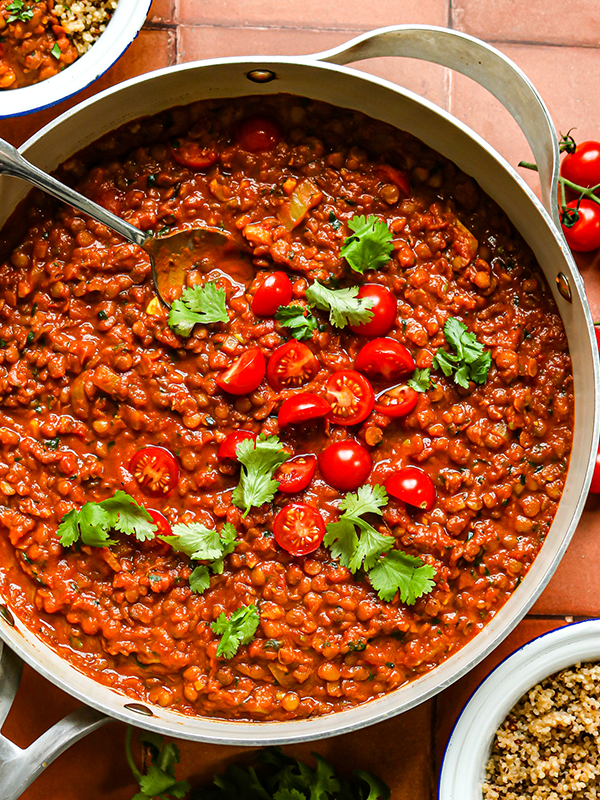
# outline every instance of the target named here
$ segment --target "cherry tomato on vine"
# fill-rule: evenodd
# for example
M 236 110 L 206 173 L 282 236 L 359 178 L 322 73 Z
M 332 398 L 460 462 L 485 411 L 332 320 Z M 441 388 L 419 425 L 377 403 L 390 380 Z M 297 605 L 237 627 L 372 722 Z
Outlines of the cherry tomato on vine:
M 586 188 L 590 188 L 600 184 L 600 142 L 590 141 L 586 141 L 577 145 L 575 151 L 566 155 L 561 164 L 560 172 L 563 177 L 572 182 Z
M 374 338 L 362 348 L 355 361 L 355 368 L 369 377 L 381 376 L 387 380 L 395 380 L 410 374 L 414 371 L 416 365 L 410 351 L 402 344 L 391 338 Z
M 236 448 L 243 441 L 247 439 L 251 439 L 256 442 L 257 434 L 251 431 L 239 430 L 231 433 L 222 441 L 218 448 L 217 455 L 219 459 L 228 459 L 237 460 Z
M 402 384 L 386 390 L 377 395 L 374 406 L 375 411 L 386 415 L 393 418 L 405 416 L 415 408 L 418 400 L 418 393 L 411 387 L 406 384 Z
M 342 370 L 332 374 L 325 384 L 326 398 L 332 408 L 328 416 L 328 421 L 342 425 L 353 425 L 363 421 L 370 413 L 373 408 L 374 400 L 374 391 L 368 380 L 361 374 L 353 370 Z
M 277 470 L 274 477 L 279 483 L 278 490 L 287 493 L 296 493 L 305 489 L 309 484 L 313 478 L 317 462 L 316 456 L 312 455 L 301 455 L 284 462 Z
M 171 153 L 175 161 L 181 165 L 193 169 L 205 169 L 217 161 L 218 157 L 218 153 L 211 148 L 202 147 L 198 142 L 192 141 L 186 141 L 184 142 L 173 142 L 171 145 Z
M 352 439 L 332 443 L 324 449 L 319 458 L 319 467 L 325 481 L 334 488 L 340 491 L 354 491 L 366 482 L 372 468 L 372 457 L 366 448 L 358 442 Z
M 275 516 L 273 531 L 275 539 L 280 546 L 292 555 L 298 556 L 305 555 L 314 551 L 320 546 L 325 534 L 325 525 L 321 514 L 313 508 L 303 503 L 293 503 L 286 506 Z
M 176 485 L 179 477 L 179 466 L 176 458 L 170 451 L 160 446 L 148 445 L 137 451 L 132 457 L 128 466 L 128 470 L 135 478 L 142 492 L 153 497 L 163 497 L 168 495 Z
M 239 395 L 247 394 L 255 390 L 261 383 L 265 374 L 265 359 L 261 350 L 257 348 L 252 348 L 236 359 L 228 369 L 215 377 L 215 381 L 219 387 L 230 394 Z
M 276 349 L 269 360 L 267 370 L 267 379 L 274 390 L 279 391 L 285 388 L 292 388 L 305 384 L 313 378 L 319 370 L 319 364 L 313 353 L 307 345 L 295 340 L 291 340 Z
M 276 272 L 269 275 L 258 288 L 252 299 L 252 311 L 256 316 L 267 317 L 273 317 L 280 305 L 287 306 L 292 299 L 293 293 L 293 289 L 292 284 L 288 276 L 282 272 Z
M 284 427 L 293 424 L 307 421 L 325 416 L 331 411 L 331 406 L 325 399 L 311 392 L 302 392 L 292 396 L 284 401 L 279 411 L 278 418 L 279 426 Z
M 430 477 L 422 470 L 413 466 L 408 466 L 392 474 L 385 480 L 384 487 L 388 493 L 410 505 L 425 511 L 431 510 L 435 504 L 436 494 L 435 487 Z
M 397 310 L 397 302 L 391 291 L 385 287 L 378 284 L 364 284 L 359 290 L 357 297 L 361 299 L 369 298 L 375 301 L 370 310 L 374 315 L 370 321 L 361 325 L 349 325 L 350 329 L 356 334 L 360 334 L 368 338 L 383 336 L 391 329 L 395 322 Z
M 238 144 L 243 149 L 252 152 L 257 152 L 271 150 L 275 148 L 281 140 L 281 132 L 277 124 L 271 119 L 267 117 L 255 116 L 243 121 L 240 127 L 238 135 Z
M 562 229 L 568 244 L 571 249 L 577 252 L 586 252 L 594 250 L 600 247 L 600 205 L 585 198 L 581 200 L 573 200 L 566 204 L 569 209 L 578 209 L 579 218 L 570 228 L 562 222 Z
M 172 535 L 172 529 L 170 524 L 166 517 L 160 512 L 153 509 L 147 508 L 145 509 L 152 519 L 153 523 L 157 526 L 154 539 L 150 539 L 138 544 L 144 552 L 151 552 L 157 555 L 164 555 L 171 549 L 171 545 L 158 538 L 160 536 L 168 536 Z

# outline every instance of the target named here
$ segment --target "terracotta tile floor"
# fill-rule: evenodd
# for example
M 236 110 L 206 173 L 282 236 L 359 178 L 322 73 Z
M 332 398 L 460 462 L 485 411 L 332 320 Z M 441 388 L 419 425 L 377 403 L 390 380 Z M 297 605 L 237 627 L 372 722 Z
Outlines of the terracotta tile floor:
M 303 3 L 229 0 L 155 0 L 144 31 L 114 68 L 76 98 L 50 110 L 19 119 L 0 121 L 0 136 L 18 144 L 77 101 L 129 77 L 168 65 L 202 58 L 251 54 L 298 54 L 322 51 L 373 27 L 410 22 L 449 26 L 482 38 L 498 46 L 530 76 L 545 99 L 560 132 L 575 126 L 578 140 L 600 137 L 600 112 L 596 89 L 600 82 L 600 4 L 595 0 L 584 0 L 566 7 L 562 0 L 396 0 L 381 0 L 376 4 L 355 0 L 331 4 L 310 0 Z M 591 498 L 568 552 L 530 616 L 475 670 L 436 698 L 401 716 L 360 732 L 291 749 L 304 755 L 315 749 L 331 757 L 342 768 L 347 762 L 378 772 L 393 788 L 393 798 L 431 800 L 436 796 L 437 773 L 444 746 L 458 712 L 478 682 L 500 659 L 541 632 L 563 625 L 566 617 L 600 616 L 600 598 L 596 583 L 600 560 L 600 499 Z M 361 65 L 373 73 L 398 82 L 447 109 L 484 136 L 513 164 L 530 155 L 522 134 L 498 103 L 468 79 L 449 74 L 447 70 L 404 59 L 382 59 Z M 76 744 L 58 759 L 22 796 L 29 800 L 130 800 L 135 789 L 123 757 L 124 725 L 115 722 Z M 23 746 L 78 704 L 26 668 L 15 703 L 3 731 Z M 201 782 L 242 749 L 182 743 L 181 775 Z M 599 255 L 593 254 L 578 259 L 595 317 L 600 318 Z M 526 177 L 535 188 L 535 175 Z

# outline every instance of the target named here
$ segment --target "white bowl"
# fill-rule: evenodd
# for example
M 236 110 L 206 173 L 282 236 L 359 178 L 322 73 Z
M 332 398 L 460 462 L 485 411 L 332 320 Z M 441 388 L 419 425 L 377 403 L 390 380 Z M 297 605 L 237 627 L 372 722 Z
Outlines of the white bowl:
M 119 0 L 118 5 L 106 29 L 89 50 L 72 64 L 54 76 L 37 84 L 13 90 L 8 89 L 0 91 L 0 119 L 27 114 L 52 106 L 79 92 L 101 76 L 113 65 L 137 36 L 147 16 L 152 0 Z
M 600 660 L 600 620 L 590 620 L 569 625 L 542 635 L 526 644 L 499 664 L 482 682 L 468 701 L 456 723 L 445 752 L 440 778 L 438 800 L 482 800 L 481 788 L 495 733 L 513 707 L 526 692 L 542 680 L 576 663 Z

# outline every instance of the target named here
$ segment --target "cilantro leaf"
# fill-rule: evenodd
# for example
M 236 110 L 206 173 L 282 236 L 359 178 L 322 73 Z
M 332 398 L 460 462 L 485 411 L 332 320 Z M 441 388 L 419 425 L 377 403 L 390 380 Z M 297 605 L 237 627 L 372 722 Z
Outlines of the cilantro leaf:
M 186 337 L 190 336 L 195 325 L 200 324 L 205 325 L 220 322 L 228 322 L 229 318 L 226 308 L 226 294 L 224 290 L 219 288 L 213 283 L 208 283 L 203 286 L 186 287 L 183 291 L 181 297 L 173 302 L 168 317 L 168 325 L 176 334 Z
M 382 558 L 369 570 L 369 580 L 381 599 L 387 602 L 391 601 L 398 591 L 402 602 L 412 605 L 418 597 L 431 591 L 435 585 L 432 579 L 436 573 L 434 568 L 417 557 L 411 556 L 399 550 L 392 550 Z
M 145 541 L 154 537 L 157 528 L 147 511 L 136 503 L 134 499 L 119 489 L 112 497 L 100 502 L 87 502 L 78 510 L 73 509 L 63 516 L 57 530 L 59 541 L 66 548 L 80 540 L 84 544 L 90 546 L 105 547 L 117 543 L 107 535 L 111 529 L 129 535 L 133 535 L 140 541 Z
M 332 556 L 339 561 L 342 566 L 349 568 L 352 558 L 352 554 L 356 552 L 358 548 L 358 537 L 353 522 L 347 520 L 342 517 L 336 522 L 327 525 L 323 544 L 330 549 Z
M 329 311 L 329 321 L 334 327 L 342 328 L 348 325 L 359 325 L 373 320 L 374 313 L 370 310 L 375 303 L 374 298 L 357 298 L 359 287 L 357 286 L 338 289 L 329 289 L 316 281 L 306 291 L 306 298 L 310 305 L 324 311 Z
M 169 798 L 184 798 L 191 788 L 187 781 L 178 781 L 175 776 L 175 765 L 180 762 L 180 751 L 173 741 L 163 744 L 163 737 L 158 734 L 143 731 L 138 734 L 139 742 L 147 747 L 150 752 L 151 762 L 146 775 L 142 774 L 135 764 L 132 752 L 132 726 L 127 727 L 125 745 L 127 759 L 133 775 L 141 790 L 131 800 L 169 800 Z
M 353 232 L 345 241 L 340 251 L 340 255 L 345 258 L 352 269 L 362 274 L 369 269 L 377 269 L 385 265 L 389 260 L 390 256 L 393 251 L 392 234 L 385 222 L 372 215 L 368 217 L 356 216 L 349 220 L 348 225 Z
M 431 370 L 427 368 L 425 369 L 420 369 L 416 368 L 411 377 L 408 381 L 408 385 L 416 391 L 419 392 L 425 392 L 431 387 Z
M 314 331 L 318 329 L 318 323 L 314 316 L 309 313 L 305 316 L 305 309 L 301 306 L 292 304 L 288 306 L 279 306 L 274 318 L 282 325 L 290 329 L 290 334 L 297 340 L 310 339 Z
M 368 772 L 361 770 L 354 770 L 353 775 L 366 783 L 369 788 L 369 793 L 363 800 L 389 800 L 391 793 L 389 786 L 376 776 Z
M 367 513 L 374 513 L 381 514 L 381 510 L 388 502 L 388 496 L 384 487 L 377 484 L 373 486 L 366 484 L 359 488 L 356 493 L 349 493 L 344 497 L 340 503 L 340 508 L 345 512 L 344 517 L 355 519 Z
M 466 325 L 456 318 L 449 317 L 444 326 L 444 335 L 447 341 L 456 352 L 452 353 L 439 348 L 434 356 L 432 364 L 436 368 L 440 369 L 447 378 L 453 375 L 455 383 L 468 390 L 471 380 L 479 384 L 485 383 L 491 363 L 491 355 L 477 339 L 475 334 L 468 331 Z
M 58 42 L 55 42 L 51 49 L 51 54 L 54 58 L 59 59 L 61 54 L 61 50 L 59 44 L 58 46 Z
M 240 480 L 232 495 L 232 503 L 243 510 L 246 517 L 251 507 L 257 507 L 272 500 L 280 483 L 273 477 L 278 467 L 289 458 L 289 454 L 284 450 L 277 436 L 267 437 L 262 433 L 255 442 L 251 439 L 245 439 L 237 445 L 236 452 L 237 459 L 241 464 Z
M 248 644 L 252 640 L 260 622 L 260 617 L 256 605 L 241 606 L 228 619 L 223 611 L 211 625 L 212 630 L 222 637 L 217 650 L 216 657 L 232 658 L 237 652 L 240 645 Z
M 24 0 L 13 0 L 13 2 L 9 4 L 4 9 L 10 13 L 6 20 L 7 23 L 18 21 L 27 22 L 33 18 L 33 9 L 24 4 Z
M 201 594 L 207 590 L 210 586 L 210 575 L 208 567 L 204 565 L 199 565 L 193 570 L 188 579 L 191 590 L 195 593 Z

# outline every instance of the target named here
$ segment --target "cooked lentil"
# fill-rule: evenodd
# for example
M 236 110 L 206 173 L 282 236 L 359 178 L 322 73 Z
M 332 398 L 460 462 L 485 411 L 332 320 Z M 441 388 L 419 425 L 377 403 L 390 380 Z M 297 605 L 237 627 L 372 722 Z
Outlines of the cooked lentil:
M 172 333 L 153 291 L 147 254 L 97 223 L 38 194 L 16 218 L 29 228 L 0 269 L 0 393 L 5 422 L 0 430 L 0 589 L 17 615 L 77 668 L 137 699 L 196 715 L 282 721 L 343 710 L 388 693 L 437 666 L 480 632 L 518 585 L 540 549 L 554 516 L 568 467 L 573 416 L 572 376 L 566 336 L 550 292 L 531 253 L 500 210 L 457 167 L 409 135 L 359 113 L 296 97 L 263 97 L 198 103 L 124 126 L 63 166 L 61 176 L 93 199 L 146 231 L 200 224 L 225 227 L 241 244 L 239 255 L 225 264 L 207 257 L 187 277 L 189 285 L 214 281 L 226 291 L 231 322 L 196 328 L 186 341 Z M 251 346 L 269 356 L 289 335 L 273 318 L 255 318 L 250 304 L 257 288 L 272 270 L 288 269 L 296 302 L 302 302 L 310 279 L 380 283 L 397 297 L 397 318 L 389 335 L 409 347 L 419 368 L 430 367 L 449 316 L 462 318 L 493 356 L 487 384 L 463 389 L 440 374 L 409 415 L 396 420 L 375 411 L 354 429 L 316 422 L 279 430 L 276 410 L 296 389 L 273 390 L 266 380 L 247 397 L 230 397 L 218 389 L 214 378 Z M 277 546 L 270 531 L 279 508 L 298 499 L 319 509 L 327 523 L 337 519 L 340 496 L 318 473 L 300 497 L 281 495 L 245 516 L 230 502 L 237 469 L 217 459 L 217 446 L 236 428 L 278 435 L 291 453 L 320 453 L 327 444 L 352 436 L 368 445 L 375 465 L 369 481 L 380 484 L 400 466 L 420 465 L 436 484 L 437 501 L 432 511 L 412 510 L 393 498 L 384 510 L 381 531 L 394 534 L 398 547 L 436 568 L 436 587 L 413 605 L 381 601 L 360 572 L 354 577 L 322 547 L 305 557 L 293 557 Z M 62 548 L 55 533 L 63 514 L 89 500 L 103 500 L 119 488 L 148 503 L 126 468 L 133 453 L 147 443 L 169 448 L 180 458 L 181 474 L 174 494 L 150 503 L 172 522 L 233 523 L 242 540 L 204 594 L 192 594 L 187 580 L 192 570 L 188 558 L 123 537 L 111 548 Z M 394 231 L 394 255 L 377 273 L 349 275 L 339 252 L 354 214 L 376 214 Z M 320 394 L 333 371 L 351 368 L 365 339 L 347 329 L 338 331 L 323 322 L 309 341 L 320 371 L 301 389 Z M 261 620 L 255 639 L 228 662 L 216 657 L 218 638 L 209 627 L 218 615 L 258 601 Z M 240 122 L 254 114 L 269 115 L 282 130 L 281 142 L 262 152 L 245 151 L 236 143 Z M 298 182 L 310 178 L 323 196 L 290 231 L 276 217 Z M 403 199 L 381 176 L 380 164 L 391 164 L 411 178 L 411 195 Z M 187 147 L 216 156 L 201 168 L 182 164 L 181 151 Z
M 549 677 L 531 689 L 513 708 L 496 734 L 482 789 L 484 799 L 491 800 L 585 800 L 598 797 L 600 788 L 600 666 L 596 664 L 577 665 Z

